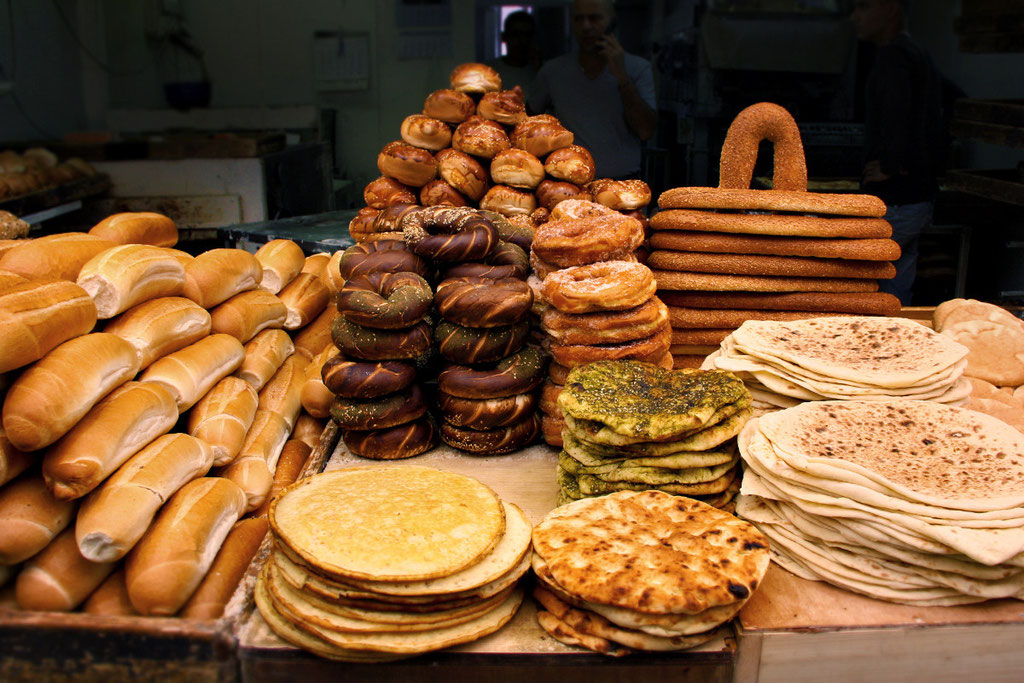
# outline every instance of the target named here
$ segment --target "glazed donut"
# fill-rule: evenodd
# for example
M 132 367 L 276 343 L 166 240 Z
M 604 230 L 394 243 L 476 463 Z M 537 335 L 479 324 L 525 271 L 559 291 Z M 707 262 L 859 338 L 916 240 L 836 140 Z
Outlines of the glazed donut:
M 502 241 L 513 243 L 518 246 L 525 252 L 529 252 L 533 241 L 535 224 L 530 216 L 521 215 L 505 216 L 496 212 L 485 210 L 479 211 L 493 222 Z
M 803 192 L 807 190 L 807 172 L 805 155 L 798 126 L 793 118 L 785 108 L 770 102 L 763 102 L 749 106 L 739 113 L 730 125 L 721 151 L 719 189 L 749 189 L 761 140 L 770 140 L 774 148 L 773 190 Z
M 450 262 L 479 260 L 489 254 L 498 241 L 497 231 L 492 222 L 474 210 L 462 207 L 433 206 L 425 208 L 408 216 L 401 224 L 406 242 L 414 253 L 440 261 Z
M 351 430 L 343 432 L 344 445 L 354 454 L 364 458 L 379 460 L 394 460 L 416 456 L 433 448 L 438 442 L 438 431 L 432 419 L 426 417 L 391 428 L 362 431 Z
M 405 118 L 402 123 L 400 129 L 401 138 L 407 143 L 416 147 L 427 149 L 435 152 L 450 146 L 452 138 L 452 131 L 446 123 L 438 119 L 421 114 L 413 114 Z
M 665 323 L 656 333 L 648 337 L 619 343 L 590 345 L 567 345 L 552 343 L 549 350 L 557 362 L 568 367 L 573 367 L 601 360 L 623 360 L 627 359 L 648 360 L 654 357 L 660 358 L 669 349 L 671 338 L 671 327 Z
M 497 153 L 510 147 L 508 137 L 501 124 L 476 116 L 474 116 L 458 125 L 452 137 L 451 143 L 453 148 L 471 155 L 488 159 L 493 158 Z
M 554 417 L 546 414 L 541 416 L 541 434 L 544 441 L 550 445 L 559 448 L 563 447 L 562 430 L 566 427 L 564 419 Z
M 363 242 L 368 241 L 366 238 L 374 232 L 373 227 L 374 222 L 380 211 L 369 207 L 360 208 L 356 215 L 350 222 L 348 228 L 350 236 L 357 242 Z
M 544 171 L 554 179 L 570 182 L 577 185 L 583 186 L 594 180 L 595 170 L 595 164 L 591 153 L 584 147 L 575 144 L 552 151 L 544 161 Z
M 413 204 L 396 204 L 386 208 L 379 213 L 374 220 L 372 228 L 372 233 L 383 234 L 402 233 L 401 221 L 405 216 L 418 211 L 423 207 Z
M 449 148 L 438 152 L 436 156 L 440 177 L 457 191 L 473 201 L 480 201 L 487 189 L 489 181 L 487 172 L 481 164 L 471 156 L 461 151 Z
M 559 269 L 559 267 L 549 263 L 538 256 L 536 252 L 532 250 L 531 251 L 529 258 L 530 265 L 536 276 L 542 280 L 549 274 Z
M 438 392 L 440 409 L 445 421 L 454 426 L 477 430 L 497 428 L 520 422 L 535 410 L 537 403 L 536 394 L 531 392 L 502 398 L 488 399 L 469 399 Z
M 553 361 L 549 365 L 548 371 L 551 381 L 556 384 L 564 386 L 567 380 L 568 373 L 572 369 Z
M 539 419 L 535 413 L 521 421 L 506 427 L 484 430 L 464 429 L 443 421 L 441 425 L 441 439 L 450 446 L 475 455 L 495 455 L 508 453 L 526 446 L 537 438 L 540 430 Z
M 490 91 L 483 95 L 477 106 L 477 114 L 485 119 L 492 120 L 505 125 L 513 126 L 524 121 L 527 117 L 526 109 L 521 92 L 515 90 Z
M 514 215 L 528 215 L 537 207 L 537 200 L 533 193 L 503 185 L 493 185 L 480 201 L 480 208 L 507 216 Z
M 590 200 L 592 195 L 584 188 L 565 181 L 543 180 L 537 188 L 536 193 L 537 200 L 541 206 L 552 212 L 561 201 L 571 199 Z
M 557 402 L 558 397 L 564 389 L 564 385 L 554 383 L 549 377 L 542 384 L 539 403 L 540 410 L 546 414 L 552 416 L 562 418 L 563 414 L 561 408 Z
M 506 149 L 495 155 L 491 161 L 490 168 L 491 178 L 494 183 L 518 188 L 535 189 L 544 179 L 545 168 L 538 158 L 523 149 Z
M 617 213 L 615 210 L 587 199 L 569 199 L 559 202 L 550 212 L 549 220 L 575 219 L 609 215 Z
M 513 147 L 523 149 L 540 158 L 558 149 L 572 145 L 574 137 L 572 133 L 562 126 L 558 119 L 549 115 L 541 115 L 528 118 L 515 126 L 510 137 L 510 141 Z
M 510 278 L 499 280 L 475 277 L 461 277 L 442 281 L 437 287 L 434 302 L 437 311 L 445 320 L 462 326 L 490 328 L 514 324 L 525 318 L 533 303 L 533 292 L 524 281 Z
M 396 204 L 416 204 L 416 196 L 412 189 L 392 178 L 386 176 L 382 176 L 369 182 L 364 189 L 363 198 L 368 207 L 380 210 Z
M 344 430 L 359 430 L 382 429 L 404 424 L 423 416 L 426 412 L 427 406 L 420 386 L 415 383 L 410 386 L 409 390 L 374 399 L 364 400 L 336 397 L 330 407 L 331 418 Z
M 344 280 L 374 272 L 412 272 L 425 277 L 429 271 L 427 263 L 419 256 L 411 252 L 402 240 L 379 240 L 372 242 L 353 245 L 343 252 L 338 262 L 338 271 Z
M 563 269 L 550 274 L 543 280 L 542 291 L 545 300 L 564 313 L 586 313 L 604 310 L 622 310 L 639 306 L 655 294 L 656 284 L 653 274 L 647 267 L 637 263 L 624 261 L 608 261 Z
M 331 336 L 333 342 L 345 355 L 368 361 L 395 360 L 406 360 L 418 358 L 430 349 L 431 339 L 431 327 L 425 320 L 410 328 L 395 330 L 386 330 L 362 327 L 350 322 L 340 315 L 332 324 Z
M 474 100 L 466 94 L 449 89 L 441 89 L 433 92 L 426 98 L 422 113 L 427 116 L 448 123 L 457 124 L 467 119 L 474 114 L 476 106 Z
M 548 263 L 562 268 L 603 261 L 618 260 L 631 253 L 642 244 L 644 236 L 641 224 L 636 220 L 617 213 L 574 219 L 551 220 L 537 228 L 532 247 L 534 253 Z
M 619 311 L 576 314 L 568 314 L 551 307 L 541 315 L 541 326 L 557 343 L 567 345 L 600 344 L 627 342 L 649 337 L 669 323 L 669 312 L 667 307 L 656 295 L 638 307 Z
M 465 63 L 455 67 L 450 74 L 449 79 L 451 88 L 459 92 L 477 94 L 501 90 L 501 78 L 497 71 L 487 65 L 479 63 Z
M 526 345 L 518 352 L 499 361 L 491 367 L 475 368 L 462 365 L 449 365 L 442 370 L 438 378 L 438 390 L 457 397 L 478 399 L 507 397 L 532 391 L 543 381 L 548 357 L 538 346 Z
M 427 150 L 410 145 L 402 141 L 393 141 L 384 146 L 378 156 L 377 165 L 381 173 L 411 187 L 420 187 L 436 177 L 438 170 L 437 163 L 431 153 Z
M 499 241 L 497 247 L 481 262 L 472 262 L 453 265 L 445 270 L 443 275 L 444 279 L 464 277 L 477 277 L 495 280 L 510 278 L 525 280 L 530 268 L 530 263 L 523 249 L 511 242 Z
M 587 187 L 594 201 L 617 210 L 630 210 L 639 209 L 648 205 L 651 199 L 651 189 L 644 181 L 636 179 L 624 180 L 606 179 L 593 180 Z
M 377 329 L 394 329 L 411 327 L 420 321 L 429 311 L 433 296 L 430 286 L 424 278 L 412 272 L 376 272 L 349 278 L 337 295 L 337 309 L 348 321 L 362 326 Z
M 524 320 L 516 324 L 507 326 L 483 328 L 464 327 L 445 321 L 439 322 L 434 331 L 434 339 L 440 355 L 450 362 L 465 365 L 495 362 L 518 351 L 523 346 L 529 333 L 529 322 Z
M 384 361 L 376 363 L 368 363 L 349 360 L 339 356 L 333 356 L 324 365 L 321 371 L 321 375 L 324 385 L 335 395 L 348 398 L 370 399 L 404 390 L 412 384 L 416 378 L 415 368 L 409 363 L 397 361 Z
M 438 205 L 457 206 L 464 206 L 468 205 L 468 200 L 454 188 L 441 178 L 429 182 L 421 188 L 420 195 L 420 203 L 424 206 L 434 206 Z

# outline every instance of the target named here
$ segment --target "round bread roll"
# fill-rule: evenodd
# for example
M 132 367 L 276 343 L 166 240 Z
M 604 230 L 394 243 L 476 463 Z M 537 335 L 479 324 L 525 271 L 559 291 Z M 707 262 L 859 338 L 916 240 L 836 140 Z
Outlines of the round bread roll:
M 434 151 L 438 151 L 451 145 L 452 131 L 444 121 L 422 114 L 413 114 L 405 118 L 401 124 L 400 133 L 403 140 L 410 145 Z
M 541 206 L 551 211 L 561 202 L 568 199 L 591 200 L 591 195 L 587 190 L 572 183 L 561 181 L 544 180 L 537 188 L 536 197 Z
M 480 201 L 480 208 L 506 215 L 528 215 L 537 208 L 537 200 L 533 193 L 502 185 L 494 185 Z
M 89 234 L 121 244 L 145 244 L 161 247 L 172 247 L 178 242 L 178 230 L 173 220 L 159 213 L 147 212 L 129 212 L 111 215 L 94 226 L 88 232 Z
M 492 67 L 479 63 L 465 63 L 454 68 L 449 78 L 451 88 L 459 92 L 477 94 L 501 90 L 501 77 Z
M 594 179 L 595 171 L 595 165 L 592 155 L 585 147 L 573 144 L 553 151 L 544 161 L 544 169 L 552 178 L 569 182 L 579 186 L 585 186 Z
M 458 124 L 467 119 L 474 114 L 476 106 L 472 98 L 465 94 L 451 89 L 441 89 L 433 92 L 426 98 L 422 114 L 449 123 Z
M 369 208 L 382 210 L 391 205 L 405 203 L 415 203 L 416 195 L 412 189 L 392 178 L 385 176 L 381 176 L 369 182 L 363 191 L 363 198 Z
M 458 125 L 452 137 L 452 147 L 458 150 L 475 156 L 489 159 L 494 157 L 497 153 L 510 147 L 509 139 L 502 125 L 478 116 L 474 116 Z
M 573 134 L 562 126 L 558 119 L 549 115 L 538 115 L 526 119 L 515 127 L 510 137 L 510 141 L 513 147 L 523 149 L 540 158 L 558 149 L 571 145 L 574 139 Z
M 498 92 L 488 92 L 483 95 L 477 107 L 477 114 L 482 117 L 506 125 L 514 126 L 527 118 L 526 110 L 522 95 L 518 90 L 505 90 Z
M 545 178 L 545 167 L 537 157 L 522 149 L 506 149 L 497 153 L 493 158 L 490 165 L 491 176 L 494 183 L 524 189 L 534 190 Z
M 439 178 L 424 185 L 420 192 L 420 203 L 424 206 L 446 205 L 451 206 L 464 206 L 468 205 L 467 199 L 453 187 L 444 180 Z
M 412 187 L 421 187 L 436 177 L 438 172 L 437 163 L 429 151 L 413 146 L 401 141 L 394 141 L 384 146 L 378 156 L 377 165 L 381 173 Z
M 473 201 L 479 201 L 483 196 L 489 184 L 488 173 L 478 161 L 467 153 L 454 149 L 446 149 L 437 153 L 436 157 L 439 173 L 442 179 L 458 191 Z

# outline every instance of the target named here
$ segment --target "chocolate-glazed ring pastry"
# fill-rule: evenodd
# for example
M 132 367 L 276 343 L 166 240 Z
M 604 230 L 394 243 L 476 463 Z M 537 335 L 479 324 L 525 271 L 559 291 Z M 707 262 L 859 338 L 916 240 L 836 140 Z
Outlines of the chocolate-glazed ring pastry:
M 438 397 L 441 410 L 445 420 L 452 425 L 469 429 L 482 430 L 508 426 L 522 421 L 536 409 L 538 396 L 532 392 L 502 398 L 488 399 L 468 399 L 439 392 Z
M 548 357 L 539 347 L 527 345 L 517 353 L 489 366 L 475 368 L 462 365 L 450 365 L 444 368 L 438 378 L 438 387 L 440 391 L 459 397 L 477 399 L 506 397 L 528 392 L 539 386 L 544 379 Z
M 424 415 L 427 409 L 422 390 L 418 384 L 412 384 L 409 390 L 369 400 L 352 399 L 336 397 L 330 408 L 331 417 L 343 430 L 352 429 L 359 430 L 382 429 L 407 423 Z
M 377 329 L 394 329 L 411 327 L 420 321 L 429 310 L 433 299 L 433 294 L 427 280 L 412 272 L 376 272 L 350 278 L 338 293 L 337 306 L 340 313 L 350 322 Z
M 412 272 L 425 277 L 430 270 L 425 260 L 410 251 L 403 240 L 378 240 L 354 245 L 345 250 L 338 263 L 340 275 L 345 280 L 374 272 Z
M 533 291 L 524 281 L 513 279 L 493 280 L 477 277 L 461 277 L 442 281 L 438 286 L 434 298 L 434 303 L 441 316 L 451 322 L 467 327 L 495 327 L 513 324 L 523 319 L 528 313 L 533 303 Z
M 438 444 L 438 429 L 428 416 L 414 421 L 386 429 L 366 430 L 352 430 L 343 432 L 343 439 L 346 446 L 355 455 L 366 458 L 380 460 L 391 460 L 412 457 L 427 451 Z
M 525 280 L 529 272 L 530 266 L 529 259 L 522 248 L 513 243 L 501 241 L 498 245 L 482 262 L 457 264 L 447 268 L 444 272 L 444 279 L 448 279 L 460 277 L 478 277 L 493 280 L 499 280 L 509 278 Z
M 325 363 L 321 371 L 321 376 L 324 384 L 333 394 L 346 398 L 370 399 L 400 391 L 410 386 L 416 378 L 415 367 L 410 363 L 398 361 L 385 361 L 374 363 L 353 361 L 339 356 L 334 356 Z
M 529 333 L 529 322 L 524 320 L 516 324 L 502 327 L 478 328 L 464 327 L 443 320 L 435 327 L 434 336 L 440 354 L 446 359 L 454 363 L 465 364 L 487 363 L 497 361 L 516 352 L 523 346 Z
M 405 217 L 401 224 L 406 242 L 414 253 L 439 261 L 454 262 L 479 260 L 486 257 L 498 242 L 497 230 L 491 221 L 474 210 L 460 207 L 435 206 L 424 208 Z
M 530 251 L 537 222 L 532 215 L 528 216 L 518 215 L 508 217 L 496 212 L 484 210 L 480 210 L 481 214 L 490 219 L 498 231 L 499 238 L 503 241 L 512 243 L 518 246 L 526 253 Z M 542 210 L 538 208 L 534 213 Z
M 332 323 L 332 341 L 345 355 L 359 359 L 372 361 L 389 360 L 404 360 L 416 358 L 429 350 L 431 342 L 431 327 L 426 321 L 422 321 L 413 327 L 393 330 L 366 328 L 350 322 L 341 316 Z
M 441 439 L 448 445 L 475 455 L 494 455 L 508 453 L 526 446 L 538 437 L 540 430 L 540 420 L 535 413 L 518 423 L 509 426 L 486 430 L 463 429 L 445 422 L 441 423 Z
M 401 221 L 406 216 L 422 210 L 422 207 L 415 204 L 395 204 L 383 209 L 374 221 L 373 230 L 377 233 L 383 233 L 402 232 Z

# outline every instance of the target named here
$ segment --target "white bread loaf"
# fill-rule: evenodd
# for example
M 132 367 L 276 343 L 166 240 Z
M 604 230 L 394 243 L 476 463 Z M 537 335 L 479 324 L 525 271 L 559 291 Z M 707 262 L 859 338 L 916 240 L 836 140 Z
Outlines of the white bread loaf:
M 325 282 L 332 296 L 335 297 L 344 285 L 345 281 L 342 277 L 340 271 L 340 261 L 346 250 L 341 249 L 333 253 L 324 271 L 325 278 Z
M 15 594 L 20 609 L 42 611 L 70 611 L 83 602 L 107 577 L 114 570 L 116 563 L 95 563 L 84 558 L 79 552 L 73 528 L 67 528 L 43 550 L 25 564 L 15 583 Z
M 62 501 L 53 496 L 40 473 L 34 472 L 18 478 L 0 489 L 0 538 L 0 565 L 13 565 L 24 561 L 41 551 L 72 521 L 77 504 L 71 501 Z
M 300 246 L 291 240 L 283 239 L 276 239 L 268 242 L 258 249 L 255 256 L 262 266 L 263 270 L 263 276 L 261 287 L 273 294 L 278 293 L 294 279 L 302 270 L 305 264 L 305 256 Z
M 221 379 L 189 412 L 188 427 L 189 434 L 210 444 L 213 450 L 213 465 L 218 466 L 227 465 L 238 455 L 256 413 L 258 402 L 257 392 L 249 383 L 237 377 L 228 377 Z
M 331 258 L 331 254 L 322 252 L 318 252 L 307 256 L 301 272 L 310 274 L 316 276 L 327 288 L 328 284 L 328 279 L 326 269 Z
M 1 423 L 0 425 L 0 486 L 12 480 L 26 470 L 37 457 L 33 454 L 22 451 L 14 447 L 7 438 Z
M 179 615 L 183 618 L 209 620 L 215 620 L 222 616 L 224 609 L 260 546 L 270 526 L 265 519 L 252 518 L 241 520 L 234 525 L 221 547 L 202 582 L 182 608 Z
M 185 282 L 185 270 L 177 258 L 166 249 L 146 245 L 128 244 L 114 247 L 101 253 L 82 266 L 76 282 L 92 296 L 100 319 L 110 318 L 140 303 L 156 298 L 181 295 Z
M 18 274 L 5 270 L 0 270 L 0 293 L 1 293 L 17 285 L 29 282 L 28 279 Z
M 242 344 L 232 336 L 224 334 L 212 334 L 182 349 L 157 360 L 141 374 L 139 380 L 158 382 L 168 387 L 175 398 L 179 411 L 183 413 L 194 405 L 219 381 L 236 370 L 244 358 L 244 350 Z
M 245 344 L 245 357 L 236 374 L 240 378 L 246 381 L 258 391 L 270 380 L 287 358 L 294 353 L 294 344 L 289 334 L 282 329 L 267 329 L 262 331 Z
M 4 254 L 14 248 L 28 243 L 31 239 L 24 239 L 10 238 L 8 239 L 0 239 L 0 258 L 2 258 Z M 10 272 L 9 270 L 4 272 Z
M 133 377 L 138 372 L 138 358 L 134 348 L 120 337 L 104 333 L 92 333 L 64 342 L 23 372 L 8 390 L 2 412 L 3 426 L 12 445 L 22 450 L 37 450 L 53 443 L 66 433 L 108 393 Z
M 144 536 L 129 554 L 126 563 L 126 581 L 129 597 L 136 610 L 145 615 L 174 615 L 193 593 L 206 574 L 226 537 L 245 509 L 245 495 L 236 484 L 224 478 L 208 477 L 193 480 L 177 491 L 165 505 Z
M 325 427 L 325 423 L 321 420 L 319 420 L 307 413 L 301 413 L 297 419 L 291 435 L 291 439 L 301 441 L 312 449 L 316 448 Z
M 281 291 L 278 296 L 286 306 L 287 312 L 286 320 L 284 325 L 285 329 L 292 330 L 304 327 L 320 315 L 330 302 L 330 292 L 320 279 L 310 273 L 301 273 Z
M 196 257 L 182 250 L 164 247 L 165 251 L 172 256 L 185 268 L 186 268 L 193 262 Z
M 271 503 L 282 491 L 297 480 L 311 452 L 311 447 L 301 441 L 294 439 L 290 439 L 285 443 L 274 472 L 273 484 L 261 506 L 252 513 L 252 517 L 264 517 L 268 514 Z
M 94 489 L 126 461 L 159 436 L 171 430 L 177 422 L 178 412 L 173 394 L 164 386 L 155 382 L 133 382 L 120 386 L 98 403 L 64 436 L 49 449 L 44 456 L 42 469 L 48 485 L 58 498 L 69 499 L 80 498 Z
M 310 360 L 328 346 L 333 345 L 331 334 L 332 325 L 340 314 L 336 306 L 330 305 L 310 324 L 298 332 L 293 339 L 296 351 Z
M 69 339 L 86 334 L 94 328 L 96 321 L 96 309 L 89 294 L 73 282 L 54 280 L 29 282 L 14 286 L 0 294 L 0 353 L 0 372 L 6 372 L 38 360 L 55 347 Z
M 123 566 L 108 576 L 98 588 L 90 595 L 82 606 L 82 612 L 88 614 L 110 616 L 133 616 L 139 614 L 132 606 L 129 600 L 125 581 L 125 572 Z
M 108 249 L 117 246 L 117 242 L 84 233 L 59 233 L 30 240 L 6 252 L 0 260 L 0 268 L 23 276 L 29 279 L 57 279 L 75 281 L 82 267 L 95 256 Z
M 248 342 L 265 328 L 283 328 L 287 315 L 287 309 L 284 304 L 277 296 L 263 289 L 256 289 L 238 294 L 211 310 L 213 332 L 230 334 L 243 343 Z
M 294 354 L 286 360 L 275 374 L 259 392 L 259 401 L 258 410 L 268 410 L 278 413 L 285 421 L 289 434 L 301 409 L 301 398 L 302 390 L 306 380 L 306 371 L 309 365 L 309 361 L 299 354 Z
M 258 410 L 238 457 L 219 474 L 223 477 L 232 480 L 244 491 L 247 499 L 247 511 L 255 510 L 264 502 L 273 484 L 273 474 L 284 446 L 288 439 L 290 431 L 283 417 L 271 410 Z
M 77 542 L 82 555 L 91 561 L 104 562 L 117 560 L 126 555 L 145 533 L 157 511 L 173 493 L 190 481 L 207 474 L 213 462 L 213 449 L 208 443 L 184 434 L 167 434 L 158 438 L 133 456 L 99 487 L 83 500 L 76 519 L 75 529 Z
M 159 213 L 147 212 L 127 212 L 112 215 L 104 219 L 90 229 L 89 234 L 113 241 L 119 244 L 141 244 L 162 247 L 172 247 L 178 242 L 178 230 L 173 220 Z
M 209 335 L 211 328 L 211 317 L 206 310 L 185 297 L 162 297 L 144 302 L 129 309 L 106 324 L 102 331 L 119 336 L 132 344 L 139 356 L 140 368 L 144 369 L 157 359 L 181 349 Z
M 255 257 L 245 250 L 221 248 L 207 251 L 199 255 L 186 266 L 186 280 L 183 295 L 207 309 L 217 306 L 237 294 L 257 288 L 262 281 L 263 267 Z
M 300 400 L 302 407 L 307 413 L 316 418 L 327 418 L 330 414 L 330 407 L 335 395 L 327 388 L 322 379 L 322 368 L 327 361 L 341 352 L 331 344 L 313 358 L 306 369 L 305 378 L 300 395 Z

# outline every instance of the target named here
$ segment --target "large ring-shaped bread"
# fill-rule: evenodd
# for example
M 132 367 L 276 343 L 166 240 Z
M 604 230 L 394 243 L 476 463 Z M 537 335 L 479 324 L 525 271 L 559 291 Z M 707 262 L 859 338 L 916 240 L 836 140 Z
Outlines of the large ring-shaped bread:
M 390 428 L 414 420 L 426 414 L 427 406 L 420 385 L 413 383 L 409 390 L 368 400 L 350 399 L 337 396 L 330 407 L 331 418 L 343 429 L 365 430 Z
M 553 307 L 548 308 L 541 315 L 541 326 L 558 344 L 575 345 L 620 343 L 649 337 L 669 323 L 669 308 L 656 296 L 637 307 L 618 311 L 604 311 L 591 313 L 573 314 L 564 313 Z
M 412 272 L 424 277 L 430 270 L 423 258 L 411 252 L 402 240 L 378 240 L 376 241 L 357 244 L 345 250 L 338 263 L 340 276 L 345 280 L 375 272 Z
M 413 383 L 416 377 L 415 367 L 407 362 L 398 361 L 362 362 L 350 360 L 337 355 L 327 361 L 320 372 L 324 385 L 334 394 L 345 398 L 370 399 L 404 390 Z
M 461 207 L 433 206 L 408 215 L 402 222 L 402 229 L 406 242 L 414 253 L 439 261 L 452 262 L 473 261 L 485 258 L 498 242 L 497 230 L 491 221 L 474 210 Z
M 505 216 L 496 212 L 481 210 L 481 214 L 490 219 L 498 231 L 499 237 L 503 242 L 510 242 L 520 247 L 525 253 L 529 253 L 535 233 L 536 221 L 530 216 L 519 215 Z
M 532 247 L 534 253 L 546 262 L 559 267 L 568 267 L 603 261 L 616 260 L 631 253 L 642 244 L 644 237 L 643 227 L 638 220 L 616 213 L 573 219 L 550 220 L 537 228 Z
M 343 316 L 339 316 L 332 324 L 332 341 L 346 355 L 359 359 L 371 361 L 392 360 L 406 360 L 418 358 L 430 349 L 432 335 L 430 326 L 425 320 L 410 328 L 390 330 L 363 327 L 347 321 Z
M 366 458 L 380 460 L 389 460 L 409 458 L 429 450 L 438 444 L 438 430 L 433 421 L 428 416 L 390 428 L 363 431 L 351 430 L 343 432 L 343 439 L 346 446 L 355 455 Z
M 464 429 L 443 421 L 441 428 L 441 439 L 450 446 L 475 455 L 495 455 L 507 453 L 520 449 L 536 439 L 540 431 L 540 420 L 535 412 L 517 423 L 504 427 L 484 430 Z
M 518 351 L 524 344 L 529 333 L 529 322 L 525 320 L 512 325 L 497 327 L 481 328 L 465 327 L 443 320 L 435 327 L 434 336 L 440 355 L 450 362 L 466 365 L 495 362 Z
M 807 171 L 804 151 L 798 126 L 793 118 L 785 108 L 771 102 L 762 102 L 750 106 L 739 113 L 730 125 L 721 151 L 719 187 L 725 189 L 749 189 L 761 140 L 770 140 L 774 146 L 773 190 L 802 192 L 807 190 Z
M 555 343 L 550 344 L 550 351 L 555 361 L 567 367 L 574 367 L 601 360 L 648 360 L 654 357 L 659 357 L 670 349 L 671 337 L 671 327 L 666 323 L 650 337 L 640 339 L 608 344 L 592 344 L 566 345 Z
M 463 277 L 479 277 L 492 280 L 511 278 L 525 280 L 529 272 L 530 262 L 524 250 L 516 244 L 510 242 L 500 241 L 495 249 L 481 262 L 473 262 L 454 265 L 444 270 L 444 279 Z
M 507 426 L 520 422 L 536 409 L 537 397 L 535 391 L 507 397 L 490 399 L 468 399 L 439 392 L 438 397 L 440 408 L 445 421 L 455 426 L 470 429 L 490 429 Z
M 408 328 L 419 322 L 429 311 L 433 296 L 430 286 L 424 278 L 412 272 L 376 272 L 349 278 L 337 295 L 337 306 L 340 313 L 349 321 L 365 327 L 380 329 Z
M 480 368 L 474 368 L 462 365 L 450 365 L 444 368 L 438 378 L 438 387 L 440 391 L 459 397 L 478 399 L 506 397 L 531 391 L 544 380 L 548 357 L 539 347 L 527 345 L 517 353 L 503 359 L 492 366 Z
M 438 285 L 434 300 L 438 313 L 448 321 L 467 327 L 494 327 L 514 324 L 524 319 L 533 303 L 533 292 L 524 281 L 510 278 L 498 280 L 476 277 L 462 277 L 445 280 Z
M 546 301 L 564 313 L 587 313 L 604 310 L 623 310 L 641 305 L 655 294 L 657 284 L 651 270 L 642 264 L 626 261 L 608 261 L 558 270 L 548 275 L 542 283 L 542 294 Z

